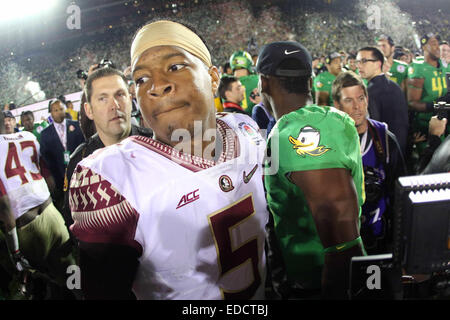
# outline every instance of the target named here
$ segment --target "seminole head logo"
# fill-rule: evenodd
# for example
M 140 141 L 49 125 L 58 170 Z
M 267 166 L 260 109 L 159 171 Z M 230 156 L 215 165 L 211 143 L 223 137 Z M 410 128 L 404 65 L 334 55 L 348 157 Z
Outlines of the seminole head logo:
M 315 156 L 319 156 L 324 154 L 331 149 L 319 145 L 320 141 L 320 132 L 317 130 L 309 126 L 305 126 L 305 127 L 301 129 L 299 134 L 296 139 L 289 135 L 289 140 L 293 147 L 296 151 L 298 155 L 305 157 L 306 155 Z

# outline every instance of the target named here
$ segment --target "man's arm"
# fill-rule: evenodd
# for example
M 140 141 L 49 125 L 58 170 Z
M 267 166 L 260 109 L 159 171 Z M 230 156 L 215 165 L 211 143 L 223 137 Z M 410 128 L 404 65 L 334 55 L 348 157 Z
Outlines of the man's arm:
M 425 149 L 421 158 L 419 162 L 420 163 L 419 170 L 423 174 L 429 173 L 425 169 L 430 162 L 436 150 L 440 146 L 441 142 L 440 137 L 444 134 L 446 129 L 447 119 L 445 118 L 439 120 L 437 116 L 433 116 L 429 121 L 428 142 L 427 148 Z
M 29 262 L 26 260 L 20 251 L 19 246 L 18 233 L 17 235 L 16 222 L 13 213 L 11 209 L 9 200 L 8 196 L 5 194 L 0 196 L 0 220 L 5 236 L 5 238 L 9 253 L 15 266 L 17 271 L 22 271 L 26 269 L 30 268 Z
M 142 246 L 135 240 L 136 230 L 138 223 L 139 215 L 126 200 L 108 181 L 89 169 L 83 169 L 72 174 L 76 175 L 71 180 L 70 191 L 70 208 L 74 222 L 70 227 L 71 232 L 79 241 L 80 247 L 81 288 L 86 299 L 134 299 L 131 289 L 138 265 L 138 258 L 142 252 Z M 80 184 L 76 181 L 84 181 L 86 176 L 90 176 L 90 184 Z M 84 197 L 89 193 L 91 197 Z
M 291 181 L 303 191 L 313 216 L 320 239 L 326 251 L 325 256 L 325 263 L 322 278 L 322 290 L 325 298 L 346 299 L 349 280 L 349 265 L 352 257 L 364 255 L 361 241 L 354 241 L 359 239 L 359 208 L 356 191 L 351 175 L 347 169 L 335 168 L 337 169 L 327 169 L 293 172 L 290 177 Z
M 119 300 L 132 300 L 136 299 L 132 291 L 132 286 L 139 263 L 137 250 L 129 246 L 125 245 L 80 242 L 80 258 L 81 280 L 81 286 L 85 299 L 90 300 L 118 299 Z
M 422 91 L 423 91 L 424 79 L 422 78 L 416 78 L 412 79 L 408 79 L 408 88 L 407 92 L 408 102 L 408 106 L 413 110 L 419 112 L 427 112 L 432 111 L 428 105 L 428 109 L 427 107 L 427 103 L 421 101 Z
M 9 199 L 7 195 L 4 195 L 0 196 L 0 221 L 2 222 L 5 233 L 6 234 L 14 228 L 16 227 L 15 219 L 11 209 Z

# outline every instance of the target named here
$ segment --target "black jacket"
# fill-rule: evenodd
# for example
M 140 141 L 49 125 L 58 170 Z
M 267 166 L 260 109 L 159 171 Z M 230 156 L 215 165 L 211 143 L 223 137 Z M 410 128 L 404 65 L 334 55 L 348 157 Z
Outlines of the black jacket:
M 70 181 L 74 171 L 77 165 L 81 160 L 90 155 L 96 150 L 105 147 L 98 135 L 98 132 L 89 138 L 86 142 L 78 146 L 71 156 L 66 170 L 64 191 L 65 193 L 64 199 L 63 216 L 68 228 L 73 222 L 68 198 L 70 186 Z M 152 131 L 148 129 L 132 125 L 131 128 L 130 136 L 139 135 L 141 136 L 152 137 L 153 135 Z
M 400 87 L 394 82 L 386 78 L 384 74 L 375 77 L 369 81 L 368 86 L 369 105 L 368 107 L 370 118 L 387 124 L 390 131 L 394 133 L 400 145 L 403 155 L 405 155 L 408 135 L 408 105 L 404 94 Z
M 64 181 L 64 175 L 66 167 L 64 163 L 64 148 L 56 131 L 54 124 L 53 124 L 43 130 L 41 134 L 40 149 L 40 153 L 55 181 L 56 189 L 62 193 Z M 83 134 L 77 121 L 66 120 L 67 150 L 72 154 L 79 145 L 85 141 Z
M 429 142 L 429 146 L 425 151 L 423 156 L 421 160 L 424 160 L 420 163 L 422 164 L 421 169 L 425 167 L 421 173 L 422 174 L 433 174 L 437 173 L 450 172 L 450 135 L 441 143 L 440 137 L 434 136 L 430 136 L 428 140 Z

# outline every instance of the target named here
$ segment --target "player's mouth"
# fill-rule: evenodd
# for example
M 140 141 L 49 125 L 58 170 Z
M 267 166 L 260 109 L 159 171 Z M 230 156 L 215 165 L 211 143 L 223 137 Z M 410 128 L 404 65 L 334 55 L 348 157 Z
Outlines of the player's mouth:
M 122 115 L 118 115 L 116 116 L 110 120 L 111 122 L 116 121 L 125 121 L 125 117 Z
M 189 106 L 189 103 L 184 103 L 174 106 L 160 108 L 159 109 L 154 111 L 153 114 L 153 118 L 155 118 L 161 115 L 166 114 L 179 109 L 184 108 Z

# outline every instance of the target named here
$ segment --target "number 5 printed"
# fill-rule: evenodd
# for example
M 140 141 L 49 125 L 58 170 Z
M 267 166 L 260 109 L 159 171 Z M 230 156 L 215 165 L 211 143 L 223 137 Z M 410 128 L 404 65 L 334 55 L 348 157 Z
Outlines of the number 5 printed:
M 225 208 L 208 216 L 210 222 L 210 226 L 216 246 L 219 268 L 221 276 L 225 275 L 229 272 L 242 268 L 246 263 L 251 263 L 253 275 L 251 282 L 247 287 L 241 290 L 233 291 L 228 291 L 221 287 L 221 289 L 224 299 L 228 300 L 247 299 L 251 299 L 261 283 L 261 278 L 258 268 L 258 245 L 256 236 L 247 240 L 245 243 L 237 247 L 233 247 L 232 234 L 232 230 L 241 224 L 255 214 L 252 197 L 250 194 Z

